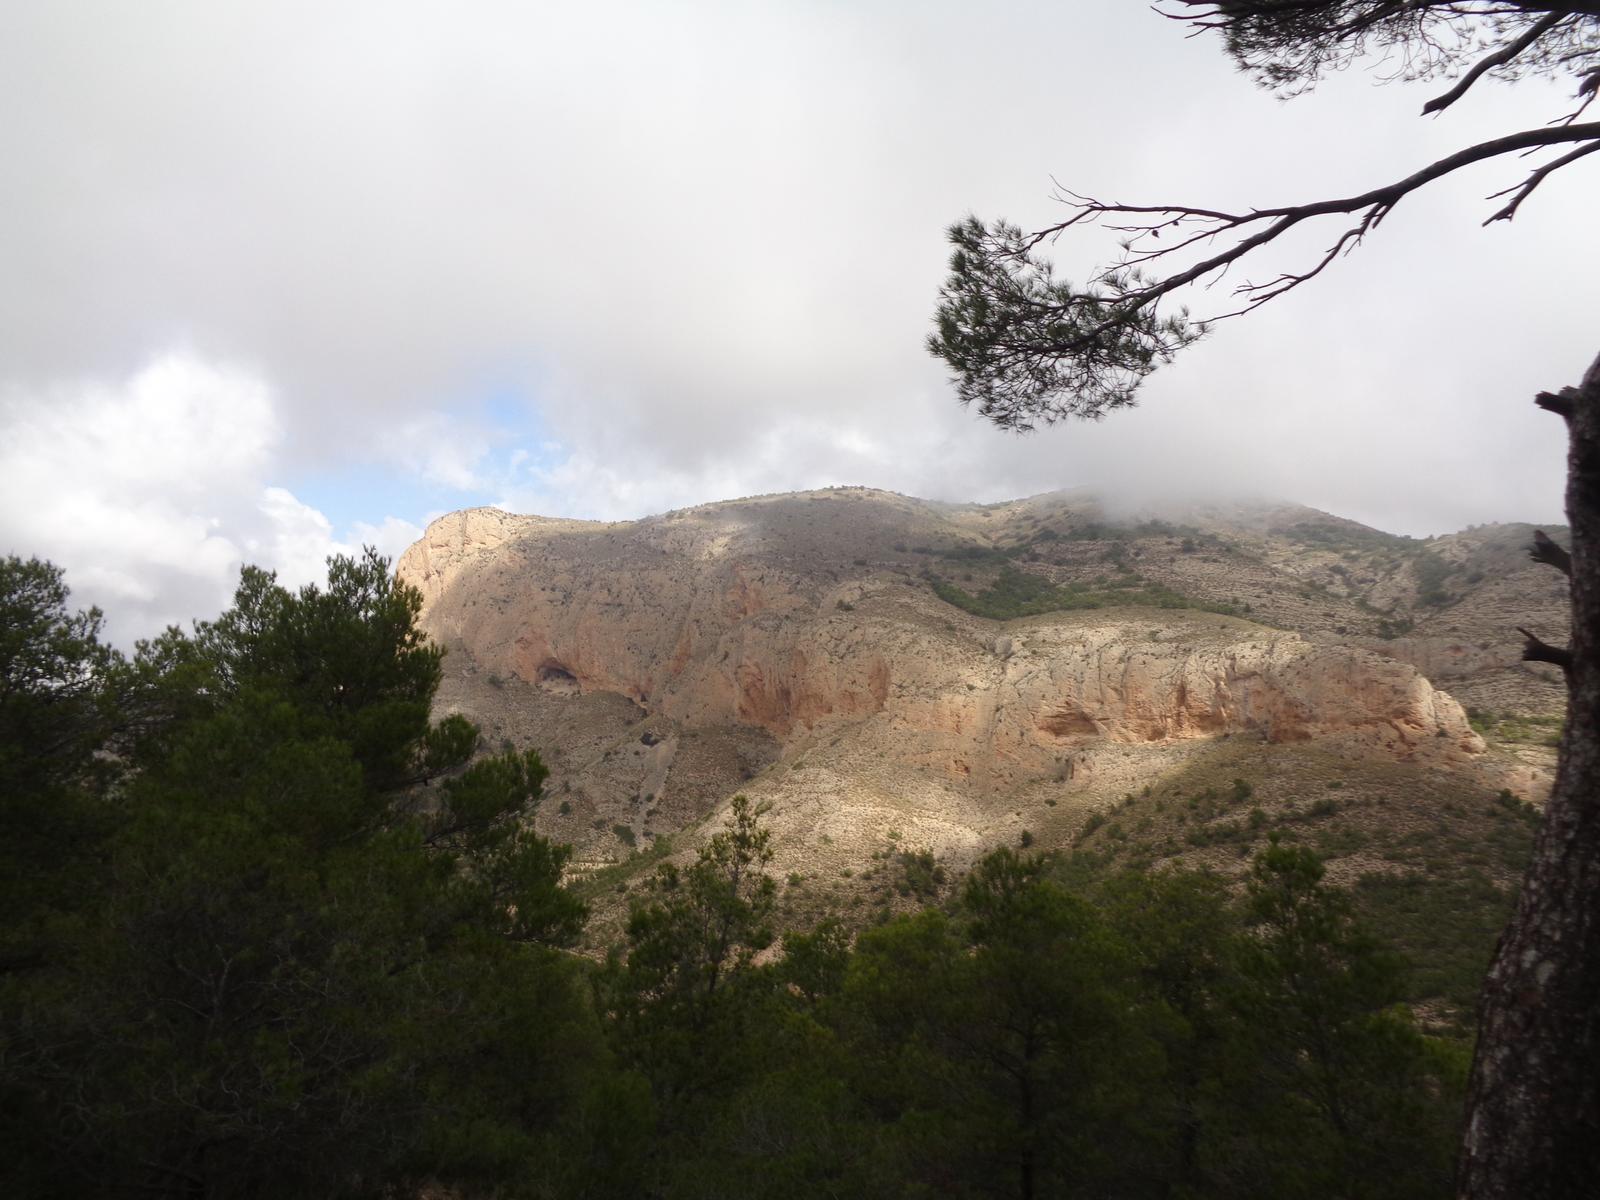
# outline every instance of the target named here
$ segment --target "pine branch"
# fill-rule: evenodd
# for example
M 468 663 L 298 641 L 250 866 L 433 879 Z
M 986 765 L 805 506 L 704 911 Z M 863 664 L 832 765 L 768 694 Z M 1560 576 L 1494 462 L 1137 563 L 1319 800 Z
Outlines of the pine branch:
M 1329 215 L 1359 214 L 1357 220 L 1340 234 L 1314 265 L 1303 271 L 1282 273 L 1261 283 L 1242 283 L 1234 291 L 1246 301 L 1241 309 L 1220 316 L 1239 316 L 1319 275 L 1334 259 L 1361 241 L 1408 195 L 1435 181 L 1468 166 L 1502 156 L 1548 146 L 1579 143 L 1581 154 L 1600 147 L 1600 121 L 1523 131 L 1471 146 L 1445 157 L 1396 182 L 1351 196 L 1309 203 L 1229 212 L 1183 205 L 1128 205 L 1067 193 L 1076 211 L 1066 220 L 1040 230 L 1027 239 L 1032 246 L 1055 237 L 1074 226 L 1112 217 L 1141 218 L 1132 224 L 1112 227 L 1131 235 L 1123 258 L 1096 280 L 1111 285 L 1120 274 L 1165 258 L 1199 241 L 1232 232 L 1241 238 L 1220 252 L 1162 279 L 1126 289 L 1113 298 L 1117 309 L 1143 308 L 1179 289 L 1223 271 L 1306 221 Z M 1581 155 L 1575 152 L 1542 167 L 1517 187 L 1521 194 L 1507 207 L 1511 210 L 1550 173 Z M 1165 247 L 1151 248 L 1143 239 L 1158 240 L 1164 230 L 1183 228 L 1190 235 Z M 1127 322 L 1120 312 L 1100 326 L 1082 331 L 1090 338 Z M 1504 208 L 1490 219 L 1506 219 L 1510 214 Z
M 1440 112 L 1458 100 L 1484 75 L 1496 67 L 1505 65 L 1521 54 L 1568 17 L 1569 13 L 1557 11 L 1549 13 L 1527 29 L 1519 38 L 1480 60 L 1445 93 L 1427 102 L 1422 109 L 1422 115 Z

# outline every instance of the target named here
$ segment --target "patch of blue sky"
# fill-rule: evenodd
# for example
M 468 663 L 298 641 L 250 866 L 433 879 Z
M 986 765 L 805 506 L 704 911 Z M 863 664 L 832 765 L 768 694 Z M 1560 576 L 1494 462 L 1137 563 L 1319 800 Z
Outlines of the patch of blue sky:
M 520 383 L 501 383 L 484 388 L 475 398 L 475 422 L 491 431 L 491 449 L 478 466 L 477 475 L 499 491 L 510 490 L 525 482 L 529 473 L 550 469 L 568 458 L 568 449 L 552 438 L 534 400 Z
M 392 516 L 422 526 L 430 516 L 441 512 L 493 503 L 497 496 L 491 493 L 448 486 L 424 478 L 396 465 L 369 462 L 348 464 L 340 468 L 300 478 L 288 485 L 298 500 L 320 511 L 329 521 L 338 537 L 346 534 L 359 522 L 375 525 Z
M 477 487 L 450 485 L 398 463 L 373 460 L 351 462 L 296 479 L 287 486 L 300 501 L 324 513 L 338 537 L 347 534 L 359 521 L 376 526 L 390 516 L 421 526 L 440 513 L 499 502 L 526 482 L 531 473 L 550 469 L 568 458 L 568 449 L 550 438 L 535 405 L 522 387 L 503 382 L 481 386 L 471 398 L 451 403 L 450 417 L 489 433 L 487 451 L 473 464 L 472 475 Z

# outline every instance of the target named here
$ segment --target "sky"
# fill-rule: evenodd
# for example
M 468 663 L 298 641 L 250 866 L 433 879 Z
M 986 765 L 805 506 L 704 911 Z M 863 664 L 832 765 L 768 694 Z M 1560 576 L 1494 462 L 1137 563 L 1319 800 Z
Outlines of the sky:
M 928 2 L 709 0 L 577 5 L 483 0 L 238 4 L 201 0 L 0 2 L 0 553 L 47 557 L 64 567 L 76 603 L 99 604 L 122 642 L 220 611 L 247 561 L 296 584 L 317 578 L 327 555 L 371 544 L 397 556 L 435 515 L 478 503 L 549 515 L 620 519 L 744 495 L 857 483 L 936 499 L 991 501 L 1079 485 L 1130 498 L 1261 495 L 1298 501 L 1416 537 L 1494 520 L 1560 521 L 1564 457 L 1561 423 L 1530 404 L 1534 392 L 1575 383 L 1594 354 L 1600 295 L 1599 157 L 1554 176 L 1512 222 L 1481 229 L 1488 193 L 1518 180 L 1527 163 L 1477 167 L 1406 200 L 1360 250 L 1307 287 L 1216 332 L 1149 380 L 1137 409 L 1021 437 L 993 429 L 956 402 L 945 369 L 923 349 L 945 264 L 944 227 L 970 211 L 1034 227 L 1062 217 L 1057 185 L 1117 200 L 1243 207 L 1304 201 L 1387 183 L 1464 144 L 1543 123 L 1571 106 L 1553 83 L 1485 84 L 1435 119 L 1416 115 L 1440 85 L 1385 82 L 1386 68 L 1347 72 L 1286 103 L 1239 75 L 1217 44 L 1126 0 Z M 1053 247 L 1061 275 L 1078 280 L 1115 250 L 1111 234 L 1087 229 Z M 1227 308 L 1225 290 L 1187 298 L 1201 312 Z

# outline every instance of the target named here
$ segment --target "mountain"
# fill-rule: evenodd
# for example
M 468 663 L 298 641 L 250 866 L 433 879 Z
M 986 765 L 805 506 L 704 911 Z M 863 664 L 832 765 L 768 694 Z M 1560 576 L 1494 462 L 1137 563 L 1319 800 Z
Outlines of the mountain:
M 539 748 L 552 768 L 552 789 L 536 817 L 540 830 L 576 844 L 578 865 L 608 899 L 667 854 L 686 854 L 698 828 L 740 790 L 766 805 L 794 913 L 899 904 L 898 862 L 925 851 L 950 877 L 996 843 L 1095 848 L 1143 865 L 1182 858 L 1236 870 L 1251 846 L 1273 833 L 1318 837 L 1335 851 L 1334 877 L 1403 874 L 1414 866 L 1403 841 L 1458 804 L 1465 823 L 1438 836 L 1467 844 L 1500 837 L 1506 853 L 1481 865 L 1486 885 L 1503 891 L 1515 876 L 1525 825 L 1504 824 L 1548 789 L 1563 693 L 1556 671 L 1520 662 L 1519 624 L 1556 634 L 1567 621 L 1561 577 L 1525 557 L 1531 527 L 1499 524 L 1427 540 L 1406 539 L 1305 507 L 1278 503 L 1113 507 L 1084 492 L 1058 492 L 996 505 L 946 505 L 860 487 L 714 503 L 626 523 L 598 523 L 472 509 L 435 520 L 397 567 L 424 594 L 423 628 L 449 650 L 438 704 L 477 720 L 494 741 Z

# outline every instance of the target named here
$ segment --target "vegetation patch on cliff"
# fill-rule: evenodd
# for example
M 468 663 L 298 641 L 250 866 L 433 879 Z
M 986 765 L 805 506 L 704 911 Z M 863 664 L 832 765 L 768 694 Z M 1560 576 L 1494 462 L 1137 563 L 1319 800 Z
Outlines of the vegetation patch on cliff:
M 1001 567 L 994 581 L 975 594 L 931 572 L 926 577 L 935 593 L 944 601 L 975 615 L 995 620 L 1008 620 L 1054 612 L 1121 606 L 1143 606 L 1170 609 L 1195 609 L 1239 616 L 1239 609 L 1229 604 L 1204 603 L 1190 598 L 1129 571 L 1089 583 L 1073 581 L 1057 585 L 1043 576 L 1022 570 L 1008 563 Z

